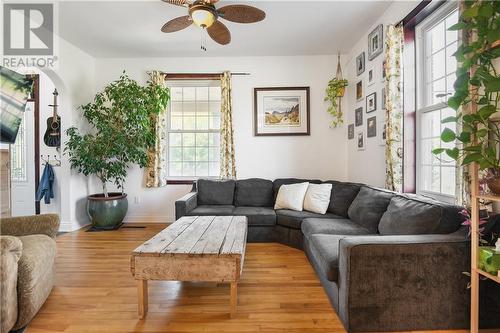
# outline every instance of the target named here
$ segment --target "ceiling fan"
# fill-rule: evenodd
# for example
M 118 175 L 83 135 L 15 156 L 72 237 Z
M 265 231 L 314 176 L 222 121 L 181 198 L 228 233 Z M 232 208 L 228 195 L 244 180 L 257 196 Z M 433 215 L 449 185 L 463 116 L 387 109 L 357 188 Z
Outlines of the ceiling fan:
M 266 15 L 264 11 L 254 7 L 246 5 L 228 5 L 217 9 L 214 4 L 219 0 L 161 0 L 170 4 L 186 7 L 189 15 L 179 17 L 171 20 L 164 24 L 160 31 L 167 33 L 172 33 L 187 28 L 193 23 L 198 26 L 207 31 L 210 37 L 216 42 L 223 45 L 229 44 L 231 40 L 231 35 L 228 29 L 219 19 L 222 18 L 231 22 L 244 23 L 255 23 L 263 20 Z

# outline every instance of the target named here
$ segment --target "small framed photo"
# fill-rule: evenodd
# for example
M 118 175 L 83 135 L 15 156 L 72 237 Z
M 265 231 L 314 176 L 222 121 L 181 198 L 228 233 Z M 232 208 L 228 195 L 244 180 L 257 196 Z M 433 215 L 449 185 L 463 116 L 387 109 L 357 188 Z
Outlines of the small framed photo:
M 356 57 L 356 70 L 357 76 L 361 75 L 365 70 L 365 52 L 362 52 L 361 54 Z
M 309 87 L 285 87 L 273 88 L 254 88 L 254 136 L 273 136 L 296 135 L 310 135 L 310 105 L 309 101 L 310 91 Z
M 362 126 L 363 122 L 363 109 L 364 108 L 360 107 L 356 109 L 355 110 L 355 127 Z
M 368 71 L 368 86 L 369 86 L 375 83 L 374 75 L 374 71 L 373 68 Z
M 359 101 L 363 99 L 363 83 L 362 79 L 361 81 L 357 82 L 356 87 L 356 100 L 358 100 Z
M 384 82 L 386 77 L 386 60 L 384 59 L 382 63 L 382 82 Z
M 370 61 L 374 59 L 380 54 L 382 53 L 383 49 L 383 26 L 384 25 L 380 24 L 369 34 L 368 39 L 368 58 Z
M 376 98 L 376 92 L 372 93 L 366 97 L 366 112 L 368 113 L 376 111 L 377 107 Z
M 381 97 L 381 109 L 384 110 L 386 109 L 386 90 L 385 88 L 386 87 L 382 88 Z
M 379 146 L 385 146 L 386 144 L 386 126 L 385 117 L 379 117 L 378 126 L 378 133 L 380 133 L 379 138 Z
M 350 140 L 354 139 L 354 124 L 349 124 L 348 127 L 348 139 Z
M 357 133 L 357 149 L 360 150 L 360 151 L 365 149 L 365 142 L 364 133 L 365 132 L 361 131 Z
M 367 138 L 376 137 L 377 129 L 376 115 L 367 119 Z

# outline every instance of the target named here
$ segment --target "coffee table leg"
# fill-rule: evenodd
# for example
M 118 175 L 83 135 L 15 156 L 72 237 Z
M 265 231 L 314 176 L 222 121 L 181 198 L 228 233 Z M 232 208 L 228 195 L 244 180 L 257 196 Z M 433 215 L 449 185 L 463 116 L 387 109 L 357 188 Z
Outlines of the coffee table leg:
M 138 292 L 138 311 L 139 317 L 140 319 L 144 319 L 147 313 L 148 309 L 148 281 L 146 280 L 137 280 Z
M 237 310 L 237 282 L 231 282 L 231 286 L 230 303 L 230 314 L 231 318 L 234 318 L 236 314 Z

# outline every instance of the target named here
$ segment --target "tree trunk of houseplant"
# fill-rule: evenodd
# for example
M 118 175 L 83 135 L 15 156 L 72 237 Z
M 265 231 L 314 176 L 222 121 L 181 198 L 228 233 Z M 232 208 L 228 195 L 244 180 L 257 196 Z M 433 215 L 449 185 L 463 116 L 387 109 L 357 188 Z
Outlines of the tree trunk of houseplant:
M 110 192 L 107 197 L 103 194 L 95 194 L 88 196 L 87 207 L 87 212 L 93 226 L 98 229 L 111 230 L 118 228 L 122 223 L 128 209 L 128 205 L 127 194 L 123 194 L 118 192 Z

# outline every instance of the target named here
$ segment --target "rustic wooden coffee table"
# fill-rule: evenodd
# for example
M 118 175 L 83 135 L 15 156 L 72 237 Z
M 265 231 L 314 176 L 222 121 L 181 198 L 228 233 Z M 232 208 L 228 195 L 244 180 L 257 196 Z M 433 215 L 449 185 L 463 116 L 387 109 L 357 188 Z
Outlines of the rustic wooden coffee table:
M 229 282 L 231 286 L 230 299 L 230 313 L 232 318 L 236 313 L 237 299 L 237 284 L 242 271 L 246 245 L 247 229 L 247 218 L 243 216 L 190 216 L 181 218 L 141 245 L 132 252 L 131 263 L 131 271 L 138 284 L 139 308 L 139 318 L 144 319 L 148 309 L 148 280 L 200 281 L 217 282 Z

